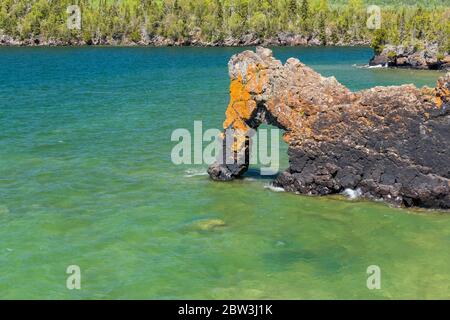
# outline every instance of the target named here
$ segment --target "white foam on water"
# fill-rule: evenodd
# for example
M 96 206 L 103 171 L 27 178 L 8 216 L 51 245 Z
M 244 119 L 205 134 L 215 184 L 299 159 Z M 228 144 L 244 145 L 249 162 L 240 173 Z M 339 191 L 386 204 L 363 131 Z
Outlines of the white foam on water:
M 348 188 L 342 192 L 343 195 L 348 197 L 350 200 L 354 200 L 358 198 L 362 195 L 362 192 L 360 188 L 356 189 L 352 189 Z
M 274 192 L 283 192 L 285 191 L 284 188 L 280 187 L 273 186 L 272 184 L 269 184 L 264 186 L 265 189 L 268 189 Z
M 381 65 L 383 64 L 376 65 L 372 65 L 374 66 L 368 65 L 369 64 L 363 65 L 353 64 L 352 66 L 357 68 L 364 69 L 374 69 L 383 68 L 387 68 L 387 65 Z
M 373 69 L 376 68 L 374 69 L 379 68 L 385 68 L 388 66 L 384 65 L 379 64 L 379 65 L 368 66 L 367 68 L 369 69 Z
M 190 177 L 199 176 L 203 176 L 209 174 L 203 169 L 189 169 L 185 171 L 185 173 L 184 177 Z

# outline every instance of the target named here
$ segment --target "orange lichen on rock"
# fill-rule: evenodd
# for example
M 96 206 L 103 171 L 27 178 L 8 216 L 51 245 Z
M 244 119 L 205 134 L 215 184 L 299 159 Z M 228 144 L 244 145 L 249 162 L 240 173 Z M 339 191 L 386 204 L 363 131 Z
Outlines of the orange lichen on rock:
M 253 94 L 260 94 L 263 90 L 264 85 L 267 83 L 268 79 L 267 70 L 263 68 L 260 64 L 256 65 L 252 64 L 248 66 L 245 79 L 246 78 L 247 82 L 245 86 L 248 92 L 252 93 Z
M 237 79 L 232 79 L 230 86 L 230 101 L 228 107 L 226 111 L 226 119 L 223 125 L 224 129 L 231 127 L 236 130 L 247 131 L 249 128 L 244 121 L 250 118 L 251 113 L 256 107 L 256 103 L 251 99 L 251 95 L 246 87 L 243 82 L 243 78 L 240 74 Z
M 446 77 L 441 78 L 437 81 L 437 85 L 435 89 L 435 94 L 434 101 L 435 105 L 439 108 L 441 108 L 443 104 L 447 101 L 450 101 L 450 90 L 449 86 L 450 78 L 450 73 L 446 75 Z
M 226 113 L 226 118 L 223 124 L 224 129 L 230 128 L 244 132 L 246 132 L 251 128 L 244 122 L 251 118 L 257 107 L 257 102 L 251 97 L 256 94 L 260 94 L 263 90 L 263 86 L 268 82 L 267 70 L 263 69 L 261 65 L 257 64 L 249 64 L 244 75 L 239 74 L 237 78 L 231 80 L 230 87 L 230 101 Z

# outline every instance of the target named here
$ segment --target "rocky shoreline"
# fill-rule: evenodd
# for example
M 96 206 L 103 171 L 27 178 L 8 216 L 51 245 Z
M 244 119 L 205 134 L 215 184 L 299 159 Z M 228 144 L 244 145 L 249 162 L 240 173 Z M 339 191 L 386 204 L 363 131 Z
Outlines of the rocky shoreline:
M 412 46 L 400 46 L 386 45 L 380 53 L 374 55 L 374 56 L 369 63 L 370 66 L 380 66 L 426 70 L 445 70 L 450 71 L 450 53 L 440 53 L 437 44 L 431 44 L 426 46 L 423 49 Z
M 229 37 L 222 40 L 212 41 L 206 41 L 194 36 L 184 39 L 176 40 L 160 36 L 142 36 L 139 41 L 134 41 L 127 39 L 100 38 L 86 41 L 78 39 L 60 40 L 62 39 L 43 39 L 39 37 L 31 39 L 19 40 L 6 35 L 0 35 L 0 46 L 96 46 L 147 46 L 160 47 L 181 46 L 208 47 L 230 47 L 253 46 L 319 46 L 323 45 L 334 46 L 369 46 L 371 42 L 365 40 L 345 42 L 343 41 L 322 43 L 319 37 L 304 37 L 306 36 L 290 33 L 280 33 L 275 36 L 268 38 L 261 38 L 254 34 L 250 33 L 237 38 Z
M 209 167 L 208 172 L 212 180 L 227 181 L 240 176 L 249 168 L 249 134 L 263 123 L 273 125 L 284 130 L 284 139 L 288 144 L 289 168 L 276 178 L 274 185 L 291 192 L 312 195 L 322 195 L 342 193 L 353 191 L 368 199 L 380 199 L 397 206 L 450 209 L 450 94 L 450 72 L 440 78 L 435 88 L 417 88 L 412 85 L 377 87 L 356 92 L 352 92 L 333 77 L 325 78 L 293 57 L 283 64 L 272 56 L 271 50 L 259 47 L 254 51 L 245 51 L 232 57 L 229 63 L 230 87 L 230 101 L 223 126 L 224 151 L 216 163 Z M 230 137 L 234 142 L 230 144 L 225 142 Z

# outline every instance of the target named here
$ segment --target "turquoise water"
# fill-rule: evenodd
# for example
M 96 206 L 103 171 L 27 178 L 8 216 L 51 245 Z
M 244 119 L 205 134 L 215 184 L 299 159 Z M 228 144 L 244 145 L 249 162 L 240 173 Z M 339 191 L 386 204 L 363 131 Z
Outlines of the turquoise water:
M 81 299 L 133 298 L 146 299 L 204 298 L 306 298 L 450 298 L 450 215 L 440 212 L 412 211 L 391 208 L 381 203 L 347 200 L 338 196 L 317 198 L 272 191 L 264 187 L 271 181 L 252 169 L 244 179 L 228 183 L 214 183 L 205 175 L 206 165 L 172 165 L 170 154 L 175 143 L 169 140 L 175 128 L 193 129 L 193 120 L 203 120 L 204 128 L 220 128 L 228 100 L 227 62 L 232 54 L 243 49 L 219 48 L 0 48 L 0 298 L 59 298 Z M 440 72 L 368 69 L 356 67 L 367 62 L 372 53 L 368 48 L 278 48 L 273 51 L 282 61 L 293 55 L 325 75 L 332 75 L 354 90 L 380 85 L 411 83 L 433 86 Z M 68 290 L 66 269 L 70 264 L 81 267 L 81 290 Z M 381 267 L 381 290 L 368 290 L 366 269 L 370 264 Z M 287 167 L 286 146 L 281 144 L 282 169 Z M 209 228 L 210 219 L 222 220 Z

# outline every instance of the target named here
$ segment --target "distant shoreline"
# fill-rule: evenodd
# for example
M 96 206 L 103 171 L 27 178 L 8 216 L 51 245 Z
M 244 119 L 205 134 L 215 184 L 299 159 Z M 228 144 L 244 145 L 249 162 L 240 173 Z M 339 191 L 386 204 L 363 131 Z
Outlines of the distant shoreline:
M 140 46 L 163 47 L 235 47 L 258 46 L 309 46 L 313 47 L 318 46 L 370 46 L 370 40 L 339 41 L 335 42 L 330 41 L 325 42 L 316 37 L 309 38 L 302 35 L 282 32 L 272 37 L 264 38 L 257 37 L 255 34 L 247 34 L 240 37 L 229 37 L 223 40 L 211 41 L 207 41 L 197 38 L 180 39 L 176 40 L 159 36 L 149 37 L 136 41 L 126 38 L 117 40 L 109 38 L 103 38 L 86 41 L 79 39 L 71 39 L 67 40 L 57 39 L 42 39 L 42 37 L 38 37 L 20 40 L 7 35 L 0 35 L 0 46 L 14 46 L 18 47 L 33 46 L 108 46 L 118 46 L 127 47 Z

